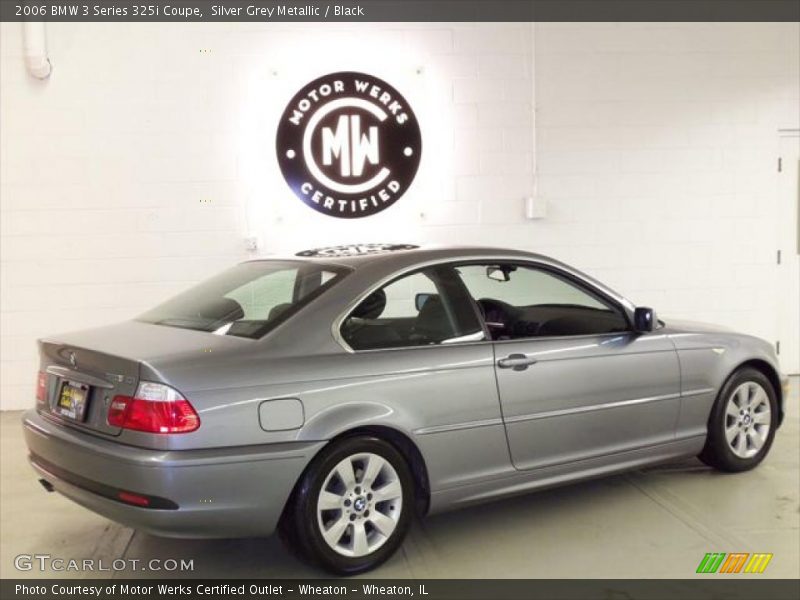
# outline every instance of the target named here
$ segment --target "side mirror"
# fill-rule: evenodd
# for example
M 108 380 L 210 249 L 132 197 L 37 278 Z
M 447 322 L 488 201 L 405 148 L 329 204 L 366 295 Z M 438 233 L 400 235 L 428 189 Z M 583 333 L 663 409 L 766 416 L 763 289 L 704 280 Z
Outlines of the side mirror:
M 634 312 L 634 329 L 638 332 L 649 332 L 655 329 L 658 321 L 654 309 L 647 307 L 637 307 Z
M 434 294 L 430 293 L 417 293 L 415 296 L 415 307 L 418 313 L 422 308 L 426 303 Z

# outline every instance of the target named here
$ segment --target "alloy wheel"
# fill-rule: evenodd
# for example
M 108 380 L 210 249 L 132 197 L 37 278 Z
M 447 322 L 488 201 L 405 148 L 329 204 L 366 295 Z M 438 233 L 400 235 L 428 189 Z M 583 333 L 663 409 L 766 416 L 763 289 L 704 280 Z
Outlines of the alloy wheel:
M 317 502 L 317 519 L 321 534 L 328 546 L 341 555 L 349 557 L 362 557 L 370 554 L 379 548 L 391 537 L 397 526 L 402 509 L 403 488 L 396 470 L 388 460 L 374 453 L 358 453 L 345 458 L 336 465 L 325 478 Z
M 727 403 L 724 423 L 726 440 L 733 453 L 740 458 L 750 458 L 759 453 L 768 438 L 771 426 L 771 411 L 769 397 L 766 391 L 760 384 L 753 381 L 748 381 L 736 387 L 729 397 Z

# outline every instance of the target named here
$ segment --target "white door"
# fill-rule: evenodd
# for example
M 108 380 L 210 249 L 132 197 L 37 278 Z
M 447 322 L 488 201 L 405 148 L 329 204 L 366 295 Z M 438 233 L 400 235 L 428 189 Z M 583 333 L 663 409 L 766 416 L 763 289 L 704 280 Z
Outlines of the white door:
M 782 370 L 789 374 L 800 374 L 800 131 L 784 132 L 780 140 L 780 157 L 778 179 L 778 204 L 779 228 L 778 237 L 780 256 L 780 262 L 778 266 L 778 284 L 779 298 L 778 323 L 779 357 Z

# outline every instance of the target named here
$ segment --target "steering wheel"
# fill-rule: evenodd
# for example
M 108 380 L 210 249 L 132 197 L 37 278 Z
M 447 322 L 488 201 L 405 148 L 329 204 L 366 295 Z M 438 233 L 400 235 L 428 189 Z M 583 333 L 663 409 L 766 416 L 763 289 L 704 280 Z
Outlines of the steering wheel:
M 493 339 L 510 334 L 513 320 L 511 316 L 512 311 L 512 307 L 501 301 L 488 298 L 481 298 L 477 302 L 483 313 L 485 323 L 490 330 Z

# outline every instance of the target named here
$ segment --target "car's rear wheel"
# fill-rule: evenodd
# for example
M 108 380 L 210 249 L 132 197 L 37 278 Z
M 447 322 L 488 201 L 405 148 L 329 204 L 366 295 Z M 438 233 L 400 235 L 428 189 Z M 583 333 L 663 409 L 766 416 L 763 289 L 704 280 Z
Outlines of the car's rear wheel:
M 768 453 L 774 439 L 778 412 L 776 393 L 772 384 L 763 373 L 755 369 L 747 367 L 736 371 L 723 386 L 712 410 L 708 425 L 708 434 L 705 446 L 699 457 L 705 463 L 720 470 L 731 472 L 739 472 L 751 469 L 758 465 Z
M 334 442 L 315 459 L 303 475 L 285 515 L 288 520 L 283 526 L 294 528 L 293 543 L 301 545 L 301 554 L 336 574 L 354 574 L 374 568 L 390 557 L 401 544 L 409 526 L 413 507 L 413 478 L 405 458 L 388 442 L 374 437 L 351 437 Z

